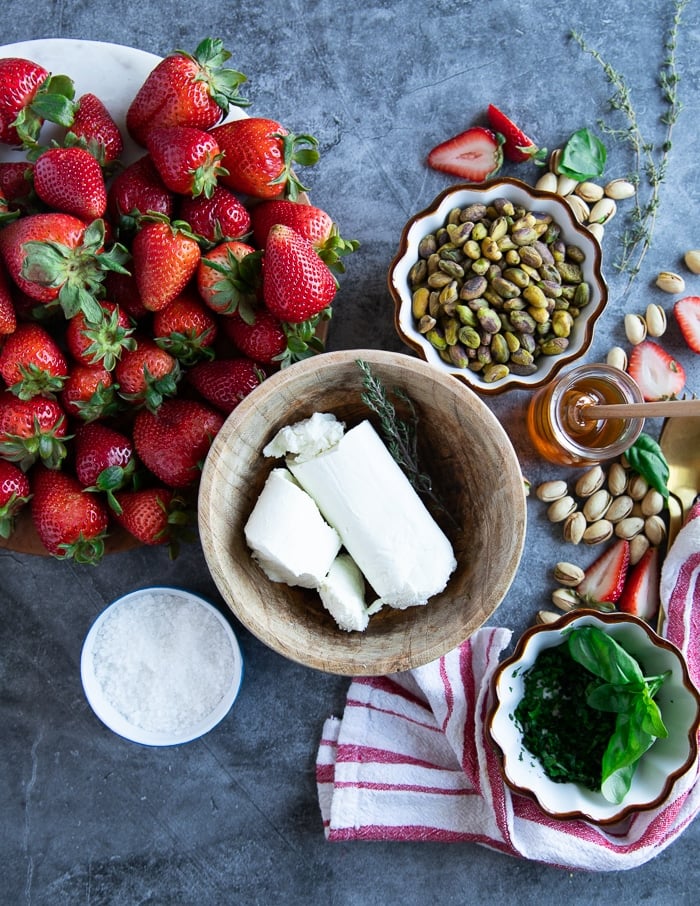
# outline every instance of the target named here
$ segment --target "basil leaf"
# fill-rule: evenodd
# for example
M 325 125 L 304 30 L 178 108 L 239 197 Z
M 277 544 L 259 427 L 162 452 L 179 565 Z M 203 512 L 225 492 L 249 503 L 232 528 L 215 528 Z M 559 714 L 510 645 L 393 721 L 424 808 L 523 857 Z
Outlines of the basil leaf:
M 629 790 L 638 761 L 654 742 L 654 737 L 643 729 L 644 710 L 641 696 L 635 701 L 635 706 L 631 712 L 619 714 L 616 721 L 616 727 L 603 756 L 601 791 L 605 798 L 619 804 Z
M 643 730 L 656 738 L 667 738 L 668 732 L 663 721 L 660 710 L 658 705 L 649 694 L 648 687 L 645 687 L 642 697 L 642 704 L 640 707 L 640 713 L 643 707 L 642 722 L 642 726 Z
M 568 638 L 569 652 L 574 659 L 592 673 L 613 684 L 639 684 L 645 681 L 638 663 L 622 646 L 604 632 L 593 626 L 585 626 L 571 632 Z
M 597 686 L 590 686 L 587 694 L 586 701 L 589 706 L 598 710 L 619 713 L 627 712 L 631 709 L 634 697 L 642 692 L 644 687 L 637 684 L 628 684 L 620 685 L 612 683 L 603 683 Z
M 589 129 L 584 128 L 572 134 L 564 146 L 557 167 L 558 172 L 576 180 L 580 182 L 600 177 L 604 171 L 607 154 L 605 146 Z
M 647 479 L 650 485 L 662 494 L 663 498 L 668 498 L 669 494 L 667 485 L 669 476 L 669 467 L 660 445 L 649 435 L 642 433 L 625 454 L 631 468 Z

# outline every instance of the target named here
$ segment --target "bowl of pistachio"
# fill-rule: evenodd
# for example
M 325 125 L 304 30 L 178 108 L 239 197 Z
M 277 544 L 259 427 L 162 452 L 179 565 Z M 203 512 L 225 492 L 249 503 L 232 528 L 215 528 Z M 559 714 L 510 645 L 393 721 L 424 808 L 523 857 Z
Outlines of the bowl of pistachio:
M 388 286 L 395 304 L 394 321 L 397 334 L 417 354 L 443 372 L 452 374 L 481 394 L 494 395 L 513 388 L 534 389 L 550 381 L 564 366 L 582 358 L 592 342 L 594 327 L 607 302 L 608 293 L 601 266 L 602 252 L 596 237 L 577 220 L 565 199 L 511 178 L 501 178 L 477 185 L 463 184 L 446 189 L 406 223 L 388 273 Z
M 662 806 L 677 785 L 697 769 L 700 693 L 692 682 L 682 652 L 640 619 L 625 613 L 576 609 L 550 624 L 539 624 L 525 631 L 511 656 L 500 664 L 493 678 L 493 703 L 489 721 L 489 732 L 500 756 L 504 780 L 513 792 L 532 797 L 547 814 L 560 819 L 581 819 L 609 827 L 636 813 Z

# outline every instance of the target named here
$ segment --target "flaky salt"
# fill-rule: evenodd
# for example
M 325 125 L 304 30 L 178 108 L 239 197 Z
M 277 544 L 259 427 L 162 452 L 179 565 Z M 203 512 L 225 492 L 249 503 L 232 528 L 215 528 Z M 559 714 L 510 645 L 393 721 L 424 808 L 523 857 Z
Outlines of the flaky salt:
M 177 734 L 194 727 L 212 713 L 230 689 L 234 677 L 235 659 L 230 640 L 216 614 L 193 599 L 169 591 L 144 591 L 142 596 L 126 598 L 111 609 L 95 637 L 92 656 L 94 674 L 106 701 L 133 726 L 152 733 Z

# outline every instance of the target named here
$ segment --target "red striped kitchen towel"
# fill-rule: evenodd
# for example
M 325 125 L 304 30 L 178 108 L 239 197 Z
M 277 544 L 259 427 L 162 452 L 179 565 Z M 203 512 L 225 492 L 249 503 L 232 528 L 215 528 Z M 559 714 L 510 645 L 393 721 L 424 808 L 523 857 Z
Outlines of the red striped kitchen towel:
M 566 868 L 602 871 L 633 868 L 647 862 L 674 841 L 700 810 L 700 784 L 697 767 L 677 783 L 669 800 L 655 811 L 637 814 L 615 833 L 582 821 L 559 821 L 547 817 L 531 799 L 511 794 L 502 780 L 496 755 L 484 726 L 489 704 L 491 677 L 512 635 L 509 629 L 484 627 L 447 655 L 423 667 L 383 677 L 354 678 L 350 686 L 342 719 L 330 718 L 325 722 L 317 759 L 317 788 L 325 832 L 328 840 L 465 841 L 481 844 L 504 853 Z M 695 683 L 700 686 L 700 503 L 696 505 L 665 559 L 661 584 L 662 603 L 667 617 L 661 631 L 685 653 Z

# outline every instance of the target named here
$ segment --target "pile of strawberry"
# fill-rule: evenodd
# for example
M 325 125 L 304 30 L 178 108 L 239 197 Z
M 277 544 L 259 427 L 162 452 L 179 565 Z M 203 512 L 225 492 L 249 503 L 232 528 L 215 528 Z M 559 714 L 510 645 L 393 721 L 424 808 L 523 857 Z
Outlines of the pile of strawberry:
M 237 93 L 246 76 L 225 65 L 231 55 L 217 39 L 204 39 L 193 54 L 175 50 L 152 70 L 128 107 L 125 128 L 144 153 L 133 164 L 120 164 L 124 135 L 98 96 L 88 93 L 76 99 L 71 78 L 50 73 L 33 61 L 16 58 L 0 59 L 0 143 L 27 151 L 24 162 L 0 162 L 0 536 L 9 537 L 20 509 L 28 503 L 36 532 L 49 554 L 91 564 L 100 561 L 109 531 L 118 524 L 143 544 L 174 543 L 193 518 L 193 504 L 202 463 L 227 414 L 272 371 L 323 349 L 317 326 L 330 316 L 344 257 L 358 246 L 341 238 L 329 214 L 305 202 L 294 166 L 310 166 L 318 160 L 317 141 L 310 135 L 293 135 L 277 121 L 260 117 L 225 120 L 230 108 L 248 106 Z M 41 145 L 42 125 L 48 121 L 60 125 L 61 140 Z

